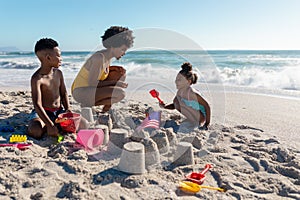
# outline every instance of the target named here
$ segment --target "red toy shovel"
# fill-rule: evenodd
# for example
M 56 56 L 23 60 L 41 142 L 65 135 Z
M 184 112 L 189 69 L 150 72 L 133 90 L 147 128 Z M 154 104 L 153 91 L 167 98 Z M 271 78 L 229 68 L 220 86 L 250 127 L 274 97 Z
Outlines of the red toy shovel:
M 30 144 L 19 144 L 21 143 L 13 144 L 8 143 L 10 144 L 5 143 L 7 144 L 0 144 L 0 147 L 5 147 L 9 146 L 16 147 L 20 150 L 25 150 L 26 149 L 30 146 L 32 145 Z
M 149 92 L 151 95 L 151 96 L 158 99 L 159 103 L 164 104 L 164 103 L 159 97 L 159 92 L 154 89 L 153 89 Z
M 198 184 L 202 184 L 204 182 L 205 178 L 205 174 L 211 167 L 212 169 L 212 165 L 211 164 L 207 164 L 206 163 L 205 168 L 202 172 L 198 173 L 200 172 L 193 172 L 186 176 L 187 179 L 193 182 Z

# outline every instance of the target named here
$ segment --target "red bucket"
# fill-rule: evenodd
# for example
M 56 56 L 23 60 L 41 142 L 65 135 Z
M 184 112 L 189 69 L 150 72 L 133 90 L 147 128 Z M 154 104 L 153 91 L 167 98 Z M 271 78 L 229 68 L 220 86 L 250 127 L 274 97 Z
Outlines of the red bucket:
M 78 130 L 80 122 L 81 116 L 79 113 L 75 113 L 67 112 L 69 113 L 65 113 L 59 114 L 57 119 L 60 121 L 59 123 L 61 127 L 64 132 L 75 133 L 76 133 L 76 130 Z

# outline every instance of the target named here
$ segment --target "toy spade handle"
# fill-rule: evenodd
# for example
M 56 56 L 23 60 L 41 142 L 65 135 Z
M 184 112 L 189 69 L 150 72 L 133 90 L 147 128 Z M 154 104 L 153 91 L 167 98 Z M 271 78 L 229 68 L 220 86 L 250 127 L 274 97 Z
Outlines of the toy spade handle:
M 210 164 L 206 164 L 205 169 L 201 172 L 200 172 L 203 176 L 211 167 L 212 169 L 212 165 Z
M 164 102 L 157 96 L 156 98 L 158 99 L 159 103 L 164 104 Z
M 209 186 L 199 185 L 200 187 L 200 191 L 203 187 L 204 188 L 212 190 L 216 190 L 221 192 L 225 192 L 226 191 L 222 188 L 213 187 Z
M 0 147 L 5 147 L 9 146 L 16 147 L 21 150 L 24 149 L 28 148 L 28 147 L 32 145 L 30 144 L 24 144 L 16 143 L 18 144 L 13 144 L 7 143 L 9 144 L 0 144 Z

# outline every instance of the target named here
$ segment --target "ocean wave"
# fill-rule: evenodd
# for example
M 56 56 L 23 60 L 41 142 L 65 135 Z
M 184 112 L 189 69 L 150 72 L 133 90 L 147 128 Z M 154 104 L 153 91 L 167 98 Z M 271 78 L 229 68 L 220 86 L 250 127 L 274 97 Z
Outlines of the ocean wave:
M 13 56 L 14 55 L 18 56 L 23 55 L 21 56 L 28 55 L 34 55 L 34 52 L 19 52 L 21 51 L 16 52 L 12 52 L 0 51 L 0 55 L 9 55 Z
M 177 74 L 177 71 L 173 68 L 160 65 L 154 66 L 156 65 L 148 64 L 137 64 L 133 62 L 123 65 L 123 66 L 126 70 L 126 73 L 128 77 L 131 77 L 142 78 L 146 80 L 157 81 L 161 79 L 174 80 Z
M 18 62 L 4 61 L 0 61 L 0 68 L 13 69 L 33 69 L 39 67 L 39 64 L 34 62 L 22 62 L 24 63 Z
M 278 69 L 258 68 L 248 68 L 236 69 L 228 68 L 218 69 L 222 81 L 224 85 L 245 86 L 261 88 L 272 88 L 276 89 L 295 90 L 300 90 L 300 66 L 298 67 L 286 67 Z
M 261 88 L 275 89 L 294 90 L 300 90 L 300 67 L 294 67 L 287 67 L 275 69 L 267 68 L 246 68 L 246 67 L 237 69 L 231 68 L 221 68 L 217 67 L 214 69 L 212 68 L 202 69 L 195 68 L 195 72 L 197 73 L 199 79 L 198 80 L 199 83 L 215 83 L 222 84 L 228 86 L 243 86 Z M 168 67 L 160 65 L 144 64 L 137 64 L 132 62 L 123 66 L 127 69 L 127 77 L 137 77 L 153 81 L 163 79 L 174 81 L 176 76 L 180 69 L 178 68 Z
M 177 74 L 181 68 L 181 64 L 186 61 L 190 61 L 193 65 L 194 71 L 198 73 L 198 83 L 216 83 L 231 86 L 243 86 L 257 88 L 281 89 L 290 91 L 295 90 L 300 91 L 300 51 L 208 51 L 209 55 L 204 52 L 194 51 L 176 51 L 172 52 L 168 51 L 156 50 L 158 51 L 136 51 L 128 52 L 122 59 L 113 61 L 112 65 L 119 65 L 124 66 L 127 70 L 127 77 L 136 78 L 153 81 L 167 80 L 173 83 Z M 40 63 L 36 56 L 31 52 L 6 52 L 2 55 L 0 52 L 0 69 L 17 69 L 32 70 L 39 67 Z M 68 78 L 73 79 L 83 65 L 86 59 L 91 54 L 88 52 L 62 52 L 63 59 L 61 69 Z

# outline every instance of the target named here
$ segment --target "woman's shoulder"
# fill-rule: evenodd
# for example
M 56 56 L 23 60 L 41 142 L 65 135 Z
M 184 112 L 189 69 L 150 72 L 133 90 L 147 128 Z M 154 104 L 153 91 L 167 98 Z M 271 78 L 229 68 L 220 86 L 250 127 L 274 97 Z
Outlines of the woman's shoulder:
M 96 52 L 90 56 L 86 61 L 83 67 L 87 69 L 87 70 L 91 70 L 89 69 L 93 66 L 102 66 L 103 62 L 103 55 L 100 54 L 100 52 Z
M 92 61 L 96 60 L 102 62 L 104 57 L 103 52 L 99 51 L 98 51 L 94 53 L 90 56 L 89 60 L 94 60 Z

